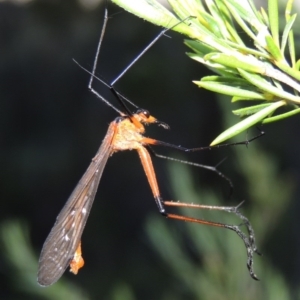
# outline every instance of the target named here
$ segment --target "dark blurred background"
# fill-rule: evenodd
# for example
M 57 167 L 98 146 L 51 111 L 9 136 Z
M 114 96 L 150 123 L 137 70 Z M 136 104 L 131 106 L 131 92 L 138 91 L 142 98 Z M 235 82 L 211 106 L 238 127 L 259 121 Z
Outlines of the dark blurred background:
M 199 275 L 206 259 L 205 252 L 194 251 L 192 244 L 193 236 L 185 232 L 185 225 L 168 220 L 160 220 L 154 200 L 141 166 L 137 153 L 128 151 L 115 154 L 107 163 L 83 237 L 83 253 L 86 264 L 76 277 L 67 273 L 51 288 L 40 288 L 36 282 L 37 261 L 43 243 L 55 221 L 57 215 L 98 149 L 110 122 L 118 115 L 87 90 L 89 76 L 71 60 L 74 59 L 87 69 L 91 69 L 103 20 L 103 3 L 58 0 L 54 1 L 3 1 L 0 5 L 0 123 L 1 196 L 0 211 L 1 241 L 0 268 L 0 299 L 247 299 L 245 292 L 252 299 L 299 299 L 298 283 L 300 274 L 299 235 L 299 183 L 300 171 L 298 126 L 299 116 L 264 127 L 265 136 L 246 147 L 230 147 L 186 155 L 171 149 L 155 149 L 159 153 L 213 166 L 227 157 L 219 168 L 235 182 L 234 198 L 228 199 L 228 186 L 222 179 L 210 172 L 197 168 L 181 169 L 155 158 L 154 164 L 163 198 L 193 202 L 182 187 L 183 197 L 175 189 L 188 178 L 192 179 L 191 188 L 201 189 L 200 203 L 210 204 L 205 191 L 209 191 L 223 205 L 235 205 L 243 199 L 247 200 L 242 212 L 254 223 L 258 244 L 264 256 L 256 258 L 257 274 L 261 279 L 260 283 L 254 282 L 247 273 L 245 250 L 230 243 L 226 256 L 220 249 L 227 243 L 226 235 L 221 232 L 220 245 L 212 251 L 219 252 L 219 260 L 212 259 L 218 270 L 226 263 L 222 276 L 210 274 Z M 229 117 L 232 107 L 228 98 L 218 98 L 213 93 L 197 88 L 192 82 L 210 73 L 206 68 L 186 57 L 183 36 L 169 31 L 170 38 L 162 37 L 115 87 L 138 105 L 149 110 L 154 116 L 170 125 L 171 131 L 154 126 L 147 128 L 147 136 L 178 145 L 193 147 L 207 146 L 225 128 L 238 120 Z M 109 3 L 110 18 L 96 73 L 111 82 L 157 33 L 161 30 Z M 176 267 L 161 254 L 155 244 L 155 233 L 151 234 L 151 227 L 159 227 L 160 221 L 170 230 L 189 258 L 199 279 L 192 287 L 187 284 L 195 279 L 196 275 L 189 277 L 185 268 Z M 203 243 L 212 244 L 218 229 L 193 226 L 199 231 L 208 230 Z M 106 87 L 97 84 L 97 90 L 114 104 L 119 105 Z M 254 130 L 240 136 L 240 141 L 259 133 Z M 167 234 L 157 241 L 161 246 L 170 238 Z M 241 246 L 238 237 L 229 232 L 234 242 Z M 240 268 L 236 275 L 232 275 L 235 264 Z M 220 289 L 230 277 L 227 290 Z M 227 255 L 233 255 L 234 259 L 227 259 Z M 182 281 L 180 276 L 187 278 L 187 282 Z M 236 251 L 241 251 L 242 256 L 236 255 Z M 207 294 L 202 294 L 207 287 Z

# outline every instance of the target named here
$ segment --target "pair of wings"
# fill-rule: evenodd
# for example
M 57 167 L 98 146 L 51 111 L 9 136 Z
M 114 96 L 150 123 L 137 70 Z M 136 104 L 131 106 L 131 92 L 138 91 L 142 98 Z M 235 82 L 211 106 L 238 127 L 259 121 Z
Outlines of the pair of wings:
M 92 206 L 103 171 L 108 159 L 113 152 L 112 143 L 115 131 L 115 122 L 111 122 L 106 135 L 99 149 L 85 173 L 82 177 L 63 208 L 59 214 L 55 223 L 43 246 L 39 261 L 38 278 L 38 283 L 42 286 L 47 286 L 52 284 L 60 278 L 70 263 L 81 240 L 82 233 Z

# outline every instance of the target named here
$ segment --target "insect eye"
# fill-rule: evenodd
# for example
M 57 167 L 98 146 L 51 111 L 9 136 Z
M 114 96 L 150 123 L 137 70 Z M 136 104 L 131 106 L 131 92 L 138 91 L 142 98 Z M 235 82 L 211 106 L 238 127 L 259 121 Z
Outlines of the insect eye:
M 143 115 L 144 113 L 145 117 L 149 118 L 150 116 L 150 114 L 148 110 L 143 110 Z
M 137 114 L 142 114 L 147 118 L 151 117 L 150 116 L 150 114 L 148 110 L 142 109 L 138 109 Z
M 122 116 L 120 116 L 116 118 L 115 121 L 117 123 L 119 123 L 123 121 L 124 119 L 124 117 Z

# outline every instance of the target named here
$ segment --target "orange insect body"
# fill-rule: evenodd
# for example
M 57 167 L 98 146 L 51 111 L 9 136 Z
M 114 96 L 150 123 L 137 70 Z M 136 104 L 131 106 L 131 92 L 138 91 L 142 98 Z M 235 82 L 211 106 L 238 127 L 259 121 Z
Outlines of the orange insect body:
M 137 150 L 159 211 L 162 215 L 168 218 L 197 223 L 206 225 L 226 228 L 234 231 L 243 239 L 248 251 L 248 267 L 253 278 L 257 279 L 252 269 L 252 257 L 254 252 L 257 252 L 253 235 L 253 231 L 249 222 L 244 216 L 240 214 L 237 207 L 223 207 L 203 205 L 188 204 L 180 202 L 164 201 L 161 197 L 151 157 L 146 146 L 149 145 L 165 145 L 165 143 L 149 138 L 143 136 L 145 129 L 144 125 L 155 123 L 167 128 L 167 125 L 159 121 L 149 114 L 147 110 L 139 109 L 136 114 L 126 116 L 122 115 L 110 123 L 107 133 L 99 149 L 87 170 L 81 179 L 62 210 L 58 216 L 57 220 L 44 244 L 41 254 L 39 262 L 38 282 L 43 286 L 48 286 L 58 280 L 69 264 L 71 273 L 77 274 L 79 270 L 84 264 L 81 251 L 81 237 L 92 205 L 95 197 L 99 182 L 108 159 L 114 152 L 128 150 Z M 237 226 L 208 221 L 166 212 L 165 206 L 176 206 L 194 208 L 221 210 L 234 213 L 244 221 L 247 227 L 249 234 L 248 238 Z
M 115 124 L 114 129 L 115 133 L 112 142 L 114 152 L 120 151 L 124 150 L 137 149 L 142 146 L 144 138 L 145 126 L 141 123 L 148 124 L 155 123 L 158 121 L 154 117 L 146 115 L 149 113 L 144 110 L 141 113 L 137 113 L 130 117 L 120 117 L 125 118 L 120 121 L 115 121 L 110 124 Z
M 156 144 L 156 140 L 144 137 L 143 134 L 145 131 L 144 123 L 145 125 L 153 123 L 158 123 L 157 119 L 150 115 L 149 115 L 148 111 L 142 110 L 141 112 L 137 113 L 132 116 L 127 118 L 116 124 L 115 130 L 115 134 L 112 143 L 114 152 L 118 151 L 135 149 L 138 153 L 153 194 L 155 198 L 159 196 L 159 190 L 151 158 L 148 151 L 143 145 Z

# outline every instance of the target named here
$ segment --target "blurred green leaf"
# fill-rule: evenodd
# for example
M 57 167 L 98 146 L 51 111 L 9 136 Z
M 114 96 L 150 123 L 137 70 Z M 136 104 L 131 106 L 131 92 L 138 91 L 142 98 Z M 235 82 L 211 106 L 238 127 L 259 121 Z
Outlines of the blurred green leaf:
M 210 145 L 213 146 L 223 142 L 224 141 L 234 136 L 235 136 L 251 127 L 252 126 L 260 122 L 266 117 L 271 114 L 278 108 L 286 104 L 285 101 L 278 101 L 262 109 L 235 125 L 231 127 L 218 136 Z
M 246 80 L 241 79 L 237 79 L 230 77 L 212 76 L 202 77 L 201 81 L 193 81 L 200 87 L 205 88 L 209 90 L 236 97 L 239 97 L 238 100 L 245 99 L 265 99 L 265 96 L 260 93 L 257 89 L 253 89 L 253 86 L 249 86 Z
M 270 103 L 268 104 L 261 104 L 244 108 L 238 109 L 233 111 L 234 114 L 240 116 L 240 117 L 244 117 L 248 115 L 251 115 L 263 109 L 264 108 L 268 107 L 272 104 Z
M 284 61 L 284 59 L 281 53 L 280 49 L 275 42 L 272 36 L 266 36 L 267 50 L 268 48 L 268 50 L 276 61 L 280 62 Z
M 270 26 L 271 32 L 273 38 L 274 44 L 278 49 L 279 47 L 279 20 L 278 13 L 279 15 L 278 4 L 278 0 L 268 0 L 268 9 Z
M 250 73 L 242 69 L 239 69 L 241 76 L 247 80 L 255 86 L 271 95 L 273 95 L 280 98 L 289 100 L 298 103 L 300 103 L 300 97 L 296 96 L 278 88 L 272 85 L 270 81 L 268 81 L 260 75 L 256 74 Z
M 281 52 L 284 53 L 288 39 L 290 35 L 292 27 L 293 26 L 297 16 L 295 13 L 294 15 L 289 18 L 283 32 L 282 37 L 281 48 Z M 294 65 L 294 60 L 293 63 L 292 65 Z

